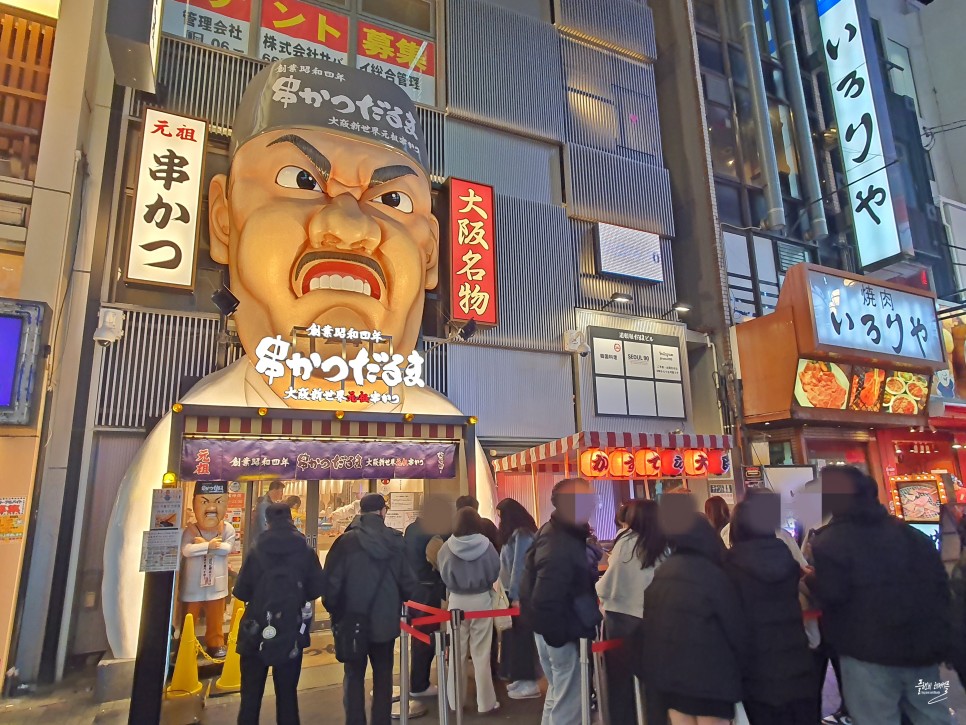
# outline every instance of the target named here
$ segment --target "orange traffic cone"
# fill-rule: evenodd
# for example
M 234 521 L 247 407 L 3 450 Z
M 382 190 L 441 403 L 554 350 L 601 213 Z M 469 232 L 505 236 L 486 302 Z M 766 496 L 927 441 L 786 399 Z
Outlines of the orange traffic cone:
M 234 609 L 228 641 L 228 647 L 221 675 L 215 682 L 214 689 L 218 694 L 226 694 L 240 691 L 241 683 L 240 660 L 237 650 L 237 638 L 241 620 L 245 611 L 244 603 L 239 603 Z
M 202 684 L 199 679 L 197 656 L 198 641 L 195 634 L 192 614 L 186 614 L 171 682 L 166 690 L 166 697 L 170 699 L 196 696 L 202 691 Z

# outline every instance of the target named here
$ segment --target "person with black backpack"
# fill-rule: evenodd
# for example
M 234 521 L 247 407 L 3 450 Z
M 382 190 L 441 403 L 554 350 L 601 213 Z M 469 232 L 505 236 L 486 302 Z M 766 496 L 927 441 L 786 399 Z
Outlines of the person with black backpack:
M 405 555 L 402 533 L 385 525 L 386 501 L 380 494 L 370 493 L 360 500 L 360 514 L 333 544 L 326 558 L 327 586 L 324 603 L 331 615 L 336 658 L 344 664 L 343 701 L 347 725 L 366 725 L 364 682 L 367 662 L 372 666 L 373 690 L 370 724 L 389 725 L 391 716 L 394 643 L 399 634 L 402 601 L 409 600 L 423 601 L 425 596 Z
M 299 725 L 297 687 L 301 671 L 303 649 L 310 643 L 311 602 L 321 596 L 325 588 L 324 574 L 316 553 L 308 547 L 305 536 L 295 529 L 287 503 L 273 503 L 266 508 L 267 530 L 262 533 L 244 561 L 233 591 L 235 597 L 246 603 L 246 610 L 239 627 L 237 647 L 241 666 L 241 700 L 238 718 L 238 725 L 257 725 L 269 667 L 271 666 L 276 697 L 276 722 L 282 725 Z

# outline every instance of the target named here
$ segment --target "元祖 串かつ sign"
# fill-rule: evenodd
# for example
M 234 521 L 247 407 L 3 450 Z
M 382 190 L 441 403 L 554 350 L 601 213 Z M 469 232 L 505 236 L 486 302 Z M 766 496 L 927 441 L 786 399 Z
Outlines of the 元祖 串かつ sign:
M 449 183 L 451 272 L 450 278 L 451 319 L 460 322 L 475 320 L 478 325 L 495 326 L 499 321 L 496 276 L 496 260 L 493 188 L 484 184 L 451 178 Z
M 207 134 L 207 122 L 148 108 L 144 112 L 143 136 L 137 176 L 133 225 L 125 276 L 127 282 L 193 289 L 196 264 L 198 222 Z

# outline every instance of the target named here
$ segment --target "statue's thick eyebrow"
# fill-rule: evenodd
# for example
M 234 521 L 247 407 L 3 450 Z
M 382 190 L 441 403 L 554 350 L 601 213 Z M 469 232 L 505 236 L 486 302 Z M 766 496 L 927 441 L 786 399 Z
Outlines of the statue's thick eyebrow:
M 416 171 L 407 165 L 392 165 L 375 169 L 372 173 L 369 185 L 370 186 L 386 183 L 401 177 L 412 175 L 417 176 Z
M 315 167 L 322 177 L 323 181 L 328 181 L 331 171 L 331 163 L 324 154 L 323 154 L 310 143 L 300 136 L 293 134 L 286 134 L 276 139 L 267 145 L 270 146 L 280 143 L 289 143 L 295 146 Z

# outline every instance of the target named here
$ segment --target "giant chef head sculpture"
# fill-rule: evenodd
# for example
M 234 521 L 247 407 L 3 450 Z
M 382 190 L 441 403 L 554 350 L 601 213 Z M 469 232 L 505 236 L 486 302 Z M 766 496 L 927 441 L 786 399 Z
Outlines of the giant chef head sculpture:
M 415 106 L 402 89 L 389 82 L 359 70 L 318 60 L 291 59 L 270 64 L 249 84 L 236 115 L 230 149 L 230 174 L 213 177 L 208 195 L 211 258 L 229 267 L 231 290 L 240 302 L 234 317 L 241 343 L 254 364 L 259 343 L 265 338 L 318 324 L 382 332 L 393 339 L 393 352 L 406 356 L 415 348 L 421 322 L 425 290 L 437 286 L 439 226 L 431 211 L 430 180 Z M 269 382 L 281 398 L 291 380 L 288 374 Z

